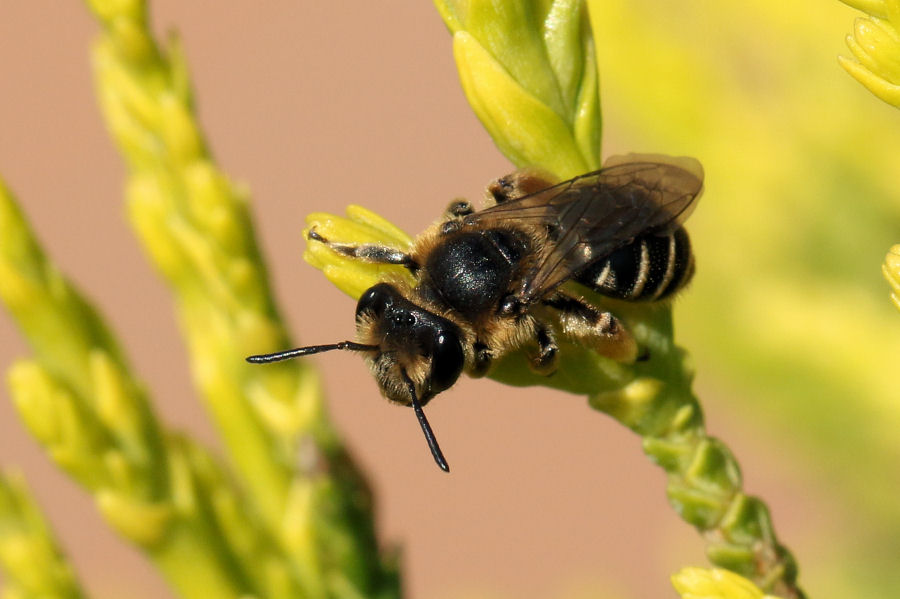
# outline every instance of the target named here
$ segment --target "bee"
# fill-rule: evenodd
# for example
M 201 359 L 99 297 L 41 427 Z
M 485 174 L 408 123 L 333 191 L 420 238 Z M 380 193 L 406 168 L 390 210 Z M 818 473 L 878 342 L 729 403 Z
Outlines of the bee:
M 375 244 L 354 245 L 329 241 L 312 228 L 307 234 L 312 243 L 323 243 L 338 254 L 373 263 L 403 265 L 416 278 L 414 287 L 399 279 L 380 282 L 363 293 L 355 309 L 356 340 L 299 348 L 246 358 L 253 363 L 266 363 L 333 350 L 355 351 L 362 355 L 387 400 L 413 408 L 438 467 L 450 471 L 422 408 L 434 397 L 452 386 L 463 372 L 475 378 L 486 375 L 494 361 L 515 349 L 524 349 L 531 369 L 543 375 L 553 374 L 558 360 L 560 336 L 623 363 L 637 359 L 636 341 L 615 316 L 561 286 L 572 280 L 608 297 L 633 302 L 666 301 L 687 284 L 695 269 L 688 234 L 682 226 L 704 187 L 702 166 L 694 159 L 635 154 L 609 158 L 601 169 L 558 183 L 536 169 L 521 170 L 492 182 L 487 189 L 488 206 L 478 211 L 465 199 L 451 203 L 442 219 L 416 238 L 409 252 Z

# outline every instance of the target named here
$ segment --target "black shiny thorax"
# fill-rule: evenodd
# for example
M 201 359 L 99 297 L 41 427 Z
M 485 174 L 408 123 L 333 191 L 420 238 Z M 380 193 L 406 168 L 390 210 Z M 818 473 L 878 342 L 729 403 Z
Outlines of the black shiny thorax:
M 530 254 L 530 242 L 524 234 L 516 231 L 495 228 L 491 229 L 454 231 L 442 236 L 439 242 L 427 256 L 417 291 L 424 296 L 471 321 L 494 314 L 503 297 L 513 291 L 514 282 L 521 276 L 524 258 Z

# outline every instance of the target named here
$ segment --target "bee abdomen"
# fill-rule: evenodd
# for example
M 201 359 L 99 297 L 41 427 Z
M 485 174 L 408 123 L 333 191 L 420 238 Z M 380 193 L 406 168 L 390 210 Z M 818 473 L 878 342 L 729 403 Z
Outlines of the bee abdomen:
M 694 267 L 689 238 L 684 228 L 680 228 L 668 235 L 647 235 L 636 238 L 631 243 L 616 250 L 606 258 L 590 266 L 576 277 L 577 281 L 594 289 L 599 293 L 614 298 L 632 301 L 653 301 L 665 299 L 673 294 L 687 283 L 693 273 Z

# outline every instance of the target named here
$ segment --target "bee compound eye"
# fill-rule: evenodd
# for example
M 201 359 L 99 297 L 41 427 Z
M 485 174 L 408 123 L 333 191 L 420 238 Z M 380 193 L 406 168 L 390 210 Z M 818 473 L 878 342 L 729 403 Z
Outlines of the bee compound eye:
M 464 363 L 464 355 L 459 337 L 454 331 L 441 330 L 434 337 L 432 351 L 432 357 L 430 379 L 432 392 L 437 393 L 447 389 L 454 384 L 461 374 Z
M 356 309 L 356 318 L 359 319 L 362 314 L 367 313 L 379 318 L 392 303 L 394 294 L 389 285 L 381 283 L 370 288 L 364 292 L 358 301 Z

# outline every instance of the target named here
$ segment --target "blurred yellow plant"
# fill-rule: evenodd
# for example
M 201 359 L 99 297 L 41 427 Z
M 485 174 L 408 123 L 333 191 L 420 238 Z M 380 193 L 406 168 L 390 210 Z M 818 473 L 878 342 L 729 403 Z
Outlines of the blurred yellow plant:
M 755 584 L 743 577 L 728 571 L 719 569 L 685 568 L 672 577 L 672 583 L 683 599 L 777 599 L 770 595 L 765 595 Z
M 283 346 L 288 338 L 277 312 L 254 235 L 245 195 L 214 165 L 196 120 L 186 65 L 175 40 L 166 48 L 158 46 L 149 28 L 144 1 L 90 0 L 88 4 L 104 29 L 92 52 L 97 92 L 111 132 L 128 166 L 126 193 L 132 222 L 151 260 L 170 285 L 188 345 L 195 382 L 222 434 L 230 470 L 195 442 L 168 429 L 156 417 L 143 383 L 136 377 L 104 320 L 46 256 L 11 194 L 0 181 L 0 296 L 33 348 L 36 357 L 16 363 L 8 374 L 12 395 L 23 420 L 54 461 L 95 497 L 97 506 L 112 527 L 147 553 L 177 592 L 184 597 L 396 597 L 400 590 L 392 555 L 383 558 L 376 541 L 369 490 L 325 416 L 318 377 L 309 364 L 300 362 L 261 369 L 245 364 L 246 354 Z M 49 569 L 11 572 L 13 578 L 53 577 Z M 15 526 L 0 527 L 0 544 L 15 543 Z
M 84 595 L 69 565 L 64 558 L 44 518 L 37 507 L 25 484 L 24 478 L 18 474 L 0 471 L 0 564 L 7 575 L 7 584 L 2 594 L 3 599 L 24 599 L 42 597 L 58 599 L 82 599 Z
M 856 60 L 839 56 L 840 63 L 847 72 L 879 98 L 896 107 L 900 107 L 900 0 L 841 0 L 847 4 L 866 13 L 870 16 L 856 19 L 852 34 L 847 36 L 846 43 Z
M 706 0 L 687 3 L 665 3 L 649 0 L 620 3 L 589 0 L 602 78 L 606 148 L 651 148 L 694 155 L 702 161 L 707 174 L 707 195 L 689 223 L 699 268 L 689 291 L 674 305 L 679 337 L 702 367 L 699 384 L 709 391 L 707 401 L 735 427 L 784 458 L 775 469 L 787 496 L 807 498 L 807 485 L 819 486 L 830 511 L 824 522 L 795 523 L 792 546 L 802 558 L 807 590 L 816 597 L 891 596 L 900 586 L 900 573 L 885 556 L 900 555 L 900 505 L 897 501 L 900 415 L 894 371 L 900 350 L 896 310 L 884 298 L 884 281 L 875 265 L 884 261 L 885 249 L 896 243 L 900 210 L 897 173 L 900 137 L 896 135 L 898 112 L 887 104 L 875 102 L 834 61 L 853 10 L 840 2 L 759 0 L 737 4 Z M 820 540 L 851 533 L 858 543 L 850 555 L 842 545 Z
M 890 250 L 887 255 L 882 269 L 883 273 L 891 288 L 891 299 L 895 306 L 900 310 L 900 245 L 895 245 Z

